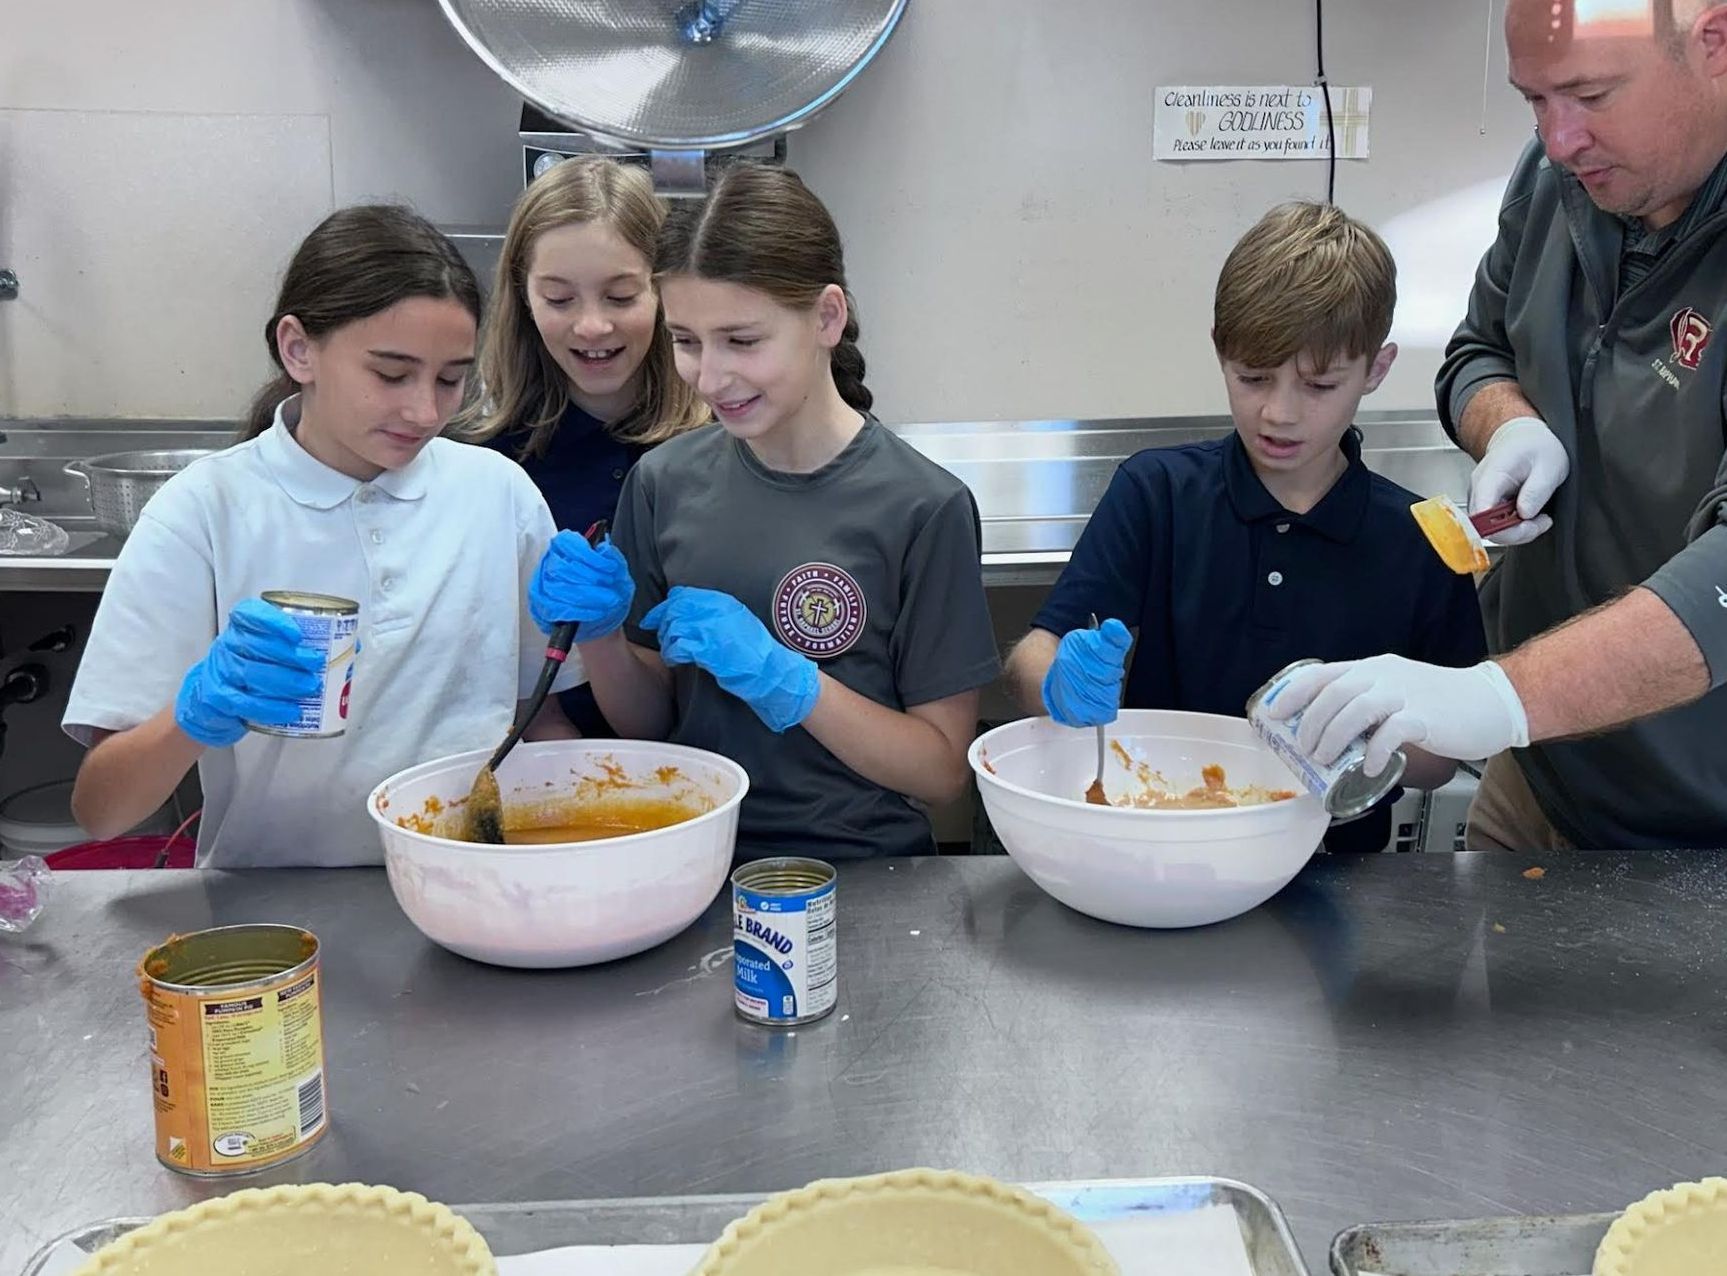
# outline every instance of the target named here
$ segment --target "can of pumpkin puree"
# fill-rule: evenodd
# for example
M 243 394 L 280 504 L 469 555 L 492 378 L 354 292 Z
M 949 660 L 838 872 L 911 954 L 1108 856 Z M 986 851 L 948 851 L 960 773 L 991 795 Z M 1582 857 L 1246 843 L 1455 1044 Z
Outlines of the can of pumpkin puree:
M 327 1130 L 318 939 L 301 928 L 279 925 L 238 925 L 175 936 L 144 954 L 137 971 L 147 1011 L 158 1160 L 171 1169 L 206 1178 L 242 1174 L 283 1163 L 307 1151 Z

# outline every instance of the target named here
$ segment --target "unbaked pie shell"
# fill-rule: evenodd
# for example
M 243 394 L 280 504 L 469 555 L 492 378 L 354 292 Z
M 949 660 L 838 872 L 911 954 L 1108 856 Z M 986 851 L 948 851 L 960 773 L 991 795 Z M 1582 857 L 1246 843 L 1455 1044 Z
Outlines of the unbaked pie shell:
M 804 1188 L 772 1197 L 731 1224 L 690 1276 L 1119 1276 L 1118 1266 L 1095 1235 L 1071 1216 L 1031 1193 L 988 1179 L 957 1172 L 913 1169 L 860 1178 L 817 1181 Z
M 1706 1273 L 1727 1272 L 1727 1178 L 1709 1178 L 1700 1182 L 1686 1183 L 1654 1193 L 1625 1211 L 1611 1226 L 1597 1250 L 1593 1270 L 1594 1276 L 1702 1276 Z
M 420 1195 L 379 1186 L 311 1184 L 243 1190 L 167 1214 L 105 1246 L 76 1271 L 75 1276 L 183 1276 L 190 1273 L 242 1273 L 253 1276 L 495 1276 L 498 1268 L 484 1240 L 466 1220 Z

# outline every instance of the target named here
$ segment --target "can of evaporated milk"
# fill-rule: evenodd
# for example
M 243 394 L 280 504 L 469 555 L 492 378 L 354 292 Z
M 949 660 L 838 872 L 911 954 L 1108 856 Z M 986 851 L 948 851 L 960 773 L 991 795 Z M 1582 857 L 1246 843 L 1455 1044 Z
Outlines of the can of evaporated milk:
M 793 1026 L 819 1019 L 832 1011 L 837 1001 L 836 903 L 836 869 L 812 858 L 773 858 L 746 864 L 733 873 L 735 1002 L 738 1014 L 749 1021 L 776 1026 Z
M 320 652 L 325 659 L 320 693 L 300 701 L 298 722 L 281 727 L 248 723 L 248 728 L 259 733 L 297 738 L 322 738 L 342 735 L 346 729 L 359 622 L 359 603 L 334 596 L 294 591 L 266 591 L 260 598 L 286 612 L 299 625 L 305 644 Z
M 202 1177 L 237 1175 L 280 1164 L 307 1151 L 327 1129 L 318 939 L 307 931 L 283 925 L 238 925 L 175 936 L 145 954 L 137 970 L 147 1011 L 158 1160 L 171 1169 Z
M 1303 713 L 1298 713 L 1283 721 L 1273 721 L 1264 713 L 1299 670 L 1322 662 L 1309 658 L 1290 663 L 1256 692 L 1247 703 L 1247 716 L 1257 735 L 1294 771 L 1309 791 L 1320 798 L 1335 821 L 1346 821 L 1365 814 L 1399 783 L 1408 761 L 1403 752 L 1394 750 L 1384 771 L 1372 778 L 1365 774 L 1366 733 L 1354 740 L 1332 764 L 1324 767 L 1302 751 L 1295 741 Z

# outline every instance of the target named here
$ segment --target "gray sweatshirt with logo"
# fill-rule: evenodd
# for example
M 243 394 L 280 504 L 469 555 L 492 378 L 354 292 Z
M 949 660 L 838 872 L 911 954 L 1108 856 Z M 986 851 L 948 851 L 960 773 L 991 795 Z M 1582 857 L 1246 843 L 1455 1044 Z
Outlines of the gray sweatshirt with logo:
M 1620 290 L 1619 270 L 1625 223 L 1596 207 L 1575 177 L 1548 163 L 1537 140 L 1525 151 L 1508 186 L 1496 240 L 1481 263 L 1466 317 L 1449 345 L 1437 382 L 1440 417 L 1453 437 L 1469 400 L 1486 384 L 1513 379 L 1569 452 L 1572 472 L 1549 507 L 1555 527 L 1533 543 L 1508 550 L 1482 586 L 1491 648 L 1498 654 L 1640 584 L 1659 596 L 1687 627 L 1706 659 L 1712 690 L 1699 701 L 1597 737 L 1536 745 L 1517 756 L 1546 815 L 1559 831 L 1583 847 L 1727 847 L 1727 397 L 1727 160 L 1699 194 L 1649 275 Z

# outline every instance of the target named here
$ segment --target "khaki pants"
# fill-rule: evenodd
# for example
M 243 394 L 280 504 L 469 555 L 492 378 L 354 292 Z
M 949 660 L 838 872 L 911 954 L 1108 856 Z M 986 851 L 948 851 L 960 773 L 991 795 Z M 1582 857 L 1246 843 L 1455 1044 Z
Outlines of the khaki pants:
M 1542 852 L 1570 851 L 1577 848 L 1555 830 L 1539 806 L 1519 766 L 1509 752 L 1498 755 L 1488 762 L 1468 814 L 1465 841 L 1467 850 Z

